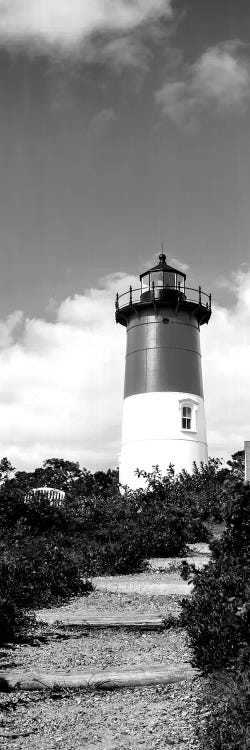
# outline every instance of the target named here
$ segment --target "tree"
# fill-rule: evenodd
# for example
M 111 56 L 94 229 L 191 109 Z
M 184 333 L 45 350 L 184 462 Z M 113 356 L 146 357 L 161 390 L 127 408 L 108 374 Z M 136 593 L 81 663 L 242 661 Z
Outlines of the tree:
M 33 476 L 35 486 L 47 486 L 54 487 L 58 489 L 66 491 L 69 488 L 79 479 L 85 470 L 81 470 L 78 462 L 73 462 L 59 458 L 51 458 L 44 461 L 42 467 L 35 470 Z
M 228 461 L 227 464 L 230 468 L 231 471 L 234 475 L 236 477 L 243 480 L 244 479 L 245 471 L 245 454 L 244 450 L 241 450 L 236 452 L 231 456 L 231 460 Z
M 9 474 L 15 471 L 15 468 L 12 466 L 7 457 L 5 457 L 1 459 L 0 464 L 0 483 L 4 482 L 9 476 Z

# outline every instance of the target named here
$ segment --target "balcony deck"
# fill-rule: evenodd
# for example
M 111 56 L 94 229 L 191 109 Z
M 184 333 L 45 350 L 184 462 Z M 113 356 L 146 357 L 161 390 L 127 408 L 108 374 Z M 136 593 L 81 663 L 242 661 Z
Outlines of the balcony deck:
M 163 305 L 178 309 L 185 308 L 195 313 L 200 324 L 207 323 L 211 316 L 211 295 L 201 290 L 201 286 L 197 289 L 186 287 L 174 287 L 159 285 L 154 285 L 149 289 L 140 286 L 134 289 L 131 286 L 128 291 L 116 296 L 115 311 L 116 322 L 126 326 L 127 324 L 126 317 L 132 309 L 138 310 L 144 307 L 153 306 L 156 310 Z

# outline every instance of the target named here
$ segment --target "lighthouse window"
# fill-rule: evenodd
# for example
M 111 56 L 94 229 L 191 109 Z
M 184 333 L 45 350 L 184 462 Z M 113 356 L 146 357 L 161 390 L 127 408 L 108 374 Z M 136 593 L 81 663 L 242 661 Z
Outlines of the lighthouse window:
M 180 283 L 180 288 L 183 289 L 184 289 L 185 284 L 184 281 L 184 277 L 182 275 L 178 274 L 176 277 L 176 279 L 177 287 Z
M 142 287 L 147 287 L 148 290 L 149 286 L 149 274 L 148 274 L 142 277 Z
M 152 273 L 151 272 L 150 277 L 151 287 L 153 283 L 154 282 L 155 287 L 159 286 L 163 286 L 163 272 L 161 271 L 157 271 L 159 272 Z
M 164 286 L 167 287 L 175 287 L 175 273 L 171 272 L 164 272 Z
M 191 430 L 191 415 L 192 417 L 191 407 L 185 406 L 183 406 L 182 409 L 182 429 Z

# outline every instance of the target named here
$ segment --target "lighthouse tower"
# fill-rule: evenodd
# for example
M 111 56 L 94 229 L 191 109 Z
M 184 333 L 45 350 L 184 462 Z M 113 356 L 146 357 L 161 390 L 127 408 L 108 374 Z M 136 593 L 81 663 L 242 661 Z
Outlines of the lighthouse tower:
M 158 264 L 140 275 L 140 287 L 116 296 L 116 321 L 127 328 L 127 340 L 121 450 L 119 472 L 120 483 L 131 488 L 142 486 L 143 480 L 134 475 L 137 468 L 150 472 L 157 464 L 164 475 L 171 462 L 177 473 L 184 469 L 192 473 L 193 463 L 207 462 L 207 445 L 200 345 L 200 326 L 209 321 L 211 314 L 211 296 L 198 289 L 186 287 L 186 274 L 167 264 L 165 254 L 161 252 Z

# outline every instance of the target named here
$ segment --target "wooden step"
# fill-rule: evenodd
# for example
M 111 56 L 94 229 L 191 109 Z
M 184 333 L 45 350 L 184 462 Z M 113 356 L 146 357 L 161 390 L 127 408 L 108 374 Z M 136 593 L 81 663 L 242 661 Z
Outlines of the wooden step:
M 169 596 L 177 596 L 184 597 L 190 595 L 193 588 L 193 584 L 178 580 L 170 583 L 166 581 L 152 581 L 149 576 L 102 576 L 98 577 L 93 577 L 92 582 L 95 590 L 100 591 L 105 591 L 125 593 L 136 593 L 148 595 Z
M 165 618 L 157 614 L 153 615 L 143 614 L 131 612 L 132 613 L 120 613 L 113 615 L 109 614 L 107 615 L 101 614 L 91 615 L 80 613 L 64 616 L 49 614 L 42 616 L 37 615 L 38 620 L 51 626 L 56 625 L 62 628 L 100 629 L 102 628 L 125 629 L 161 630 L 171 627 L 175 618 Z
M 40 672 L 29 672 L 13 670 L 4 672 L 0 671 L 0 692 L 19 691 L 47 690 L 74 689 L 96 689 L 109 690 L 141 686 L 173 683 L 185 680 L 193 679 L 197 674 L 197 670 L 191 667 L 189 663 L 184 662 L 177 664 L 170 664 L 135 666 L 120 668 L 101 670 L 100 671 L 91 669 L 80 672 L 68 673 L 58 672 L 54 673 Z

